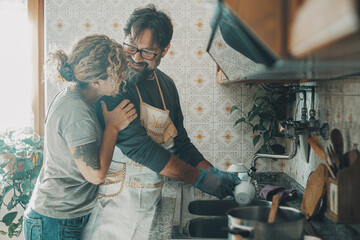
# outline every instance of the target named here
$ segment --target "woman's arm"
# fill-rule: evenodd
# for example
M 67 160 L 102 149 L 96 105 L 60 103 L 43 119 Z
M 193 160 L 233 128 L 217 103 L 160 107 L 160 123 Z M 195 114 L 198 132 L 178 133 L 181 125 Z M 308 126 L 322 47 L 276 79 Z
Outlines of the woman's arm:
M 97 185 L 101 183 L 105 177 L 111 162 L 117 137 L 119 132 L 128 126 L 130 122 L 134 120 L 137 116 L 134 106 L 129 100 L 124 100 L 112 111 L 108 111 L 105 103 L 101 102 L 103 110 L 105 123 L 105 128 L 102 141 L 100 148 L 99 149 L 96 142 L 74 147 L 70 147 L 70 150 L 81 173 L 87 181 Z

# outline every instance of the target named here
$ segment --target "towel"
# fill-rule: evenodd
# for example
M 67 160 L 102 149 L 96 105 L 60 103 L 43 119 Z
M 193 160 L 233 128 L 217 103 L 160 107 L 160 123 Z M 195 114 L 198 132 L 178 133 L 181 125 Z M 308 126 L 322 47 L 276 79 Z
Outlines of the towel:
M 267 185 L 263 187 L 259 194 L 260 198 L 270 201 L 272 200 L 272 198 L 275 194 L 279 195 L 279 202 L 281 202 L 285 200 L 289 200 L 295 198 L 297 195 L 297 191 L 293 189 L 285 189 L 285 187 L 279 186 Z

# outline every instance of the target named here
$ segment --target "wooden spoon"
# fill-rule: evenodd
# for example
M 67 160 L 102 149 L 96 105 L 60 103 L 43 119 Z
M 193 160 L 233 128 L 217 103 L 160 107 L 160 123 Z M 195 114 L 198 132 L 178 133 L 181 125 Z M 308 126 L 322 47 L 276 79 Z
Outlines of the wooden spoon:
M 335 128 L 335 129 L 332 130 L 330 134 L 331 143 L 332 143 L 334 150 L 338 157 L 340 161 L 339 169 L 341 169 L 344 167 L 343 164 L 342 158 L 344 150 L 343 138 L 342 134 L 340 130 Z
M 330 173 L 330 174 L 335 180 L 335 175 L 328 163 L 327 159 L 326 154 L 322 145 L 318 137 L 319 136 L 314 135 L 308 139 L 308 142 L 313 149 L 316 154 L 322 159 L 325 164 L 327 168 Z
M 272 205 L 268 218 L 268 223 L 274 223 L 276 216 L 279 204 L 280 197 L 277 194 L 273 196 L 272 201 Z

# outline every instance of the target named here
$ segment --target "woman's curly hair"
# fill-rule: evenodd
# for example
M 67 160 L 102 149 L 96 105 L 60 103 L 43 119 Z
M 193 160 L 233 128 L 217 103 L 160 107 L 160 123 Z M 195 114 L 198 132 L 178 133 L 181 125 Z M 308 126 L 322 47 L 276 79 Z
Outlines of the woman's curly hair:
M 98 80 L 111 80 L 117 82 L 123 81 L 125 78 L 125 69 L 127 64 L 125 58 L 123 48 L 119 43 L 105 35 L 96 34 L 92 35 L 88 35 L 77 42 L 68 57 L 63 50 L 59 50 L 51 54 L 52 59 L 54 59 L 58 61 L 57 69 L 63 79 L 69 82 L 73 82 L 80 88 L 86 88 L 90 82 Z

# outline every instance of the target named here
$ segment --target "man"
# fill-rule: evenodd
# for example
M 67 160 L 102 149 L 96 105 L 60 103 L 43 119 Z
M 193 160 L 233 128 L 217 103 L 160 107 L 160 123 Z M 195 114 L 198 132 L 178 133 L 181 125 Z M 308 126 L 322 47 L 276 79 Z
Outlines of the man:
M 165 13 L 157 10 L 152 4 L 144 8 L 137 9 L 132 13 L 125 26 L 125 38 L 123 44 L 128 64 L 127 81 L 126 86 L 121 86 L 124 90 L 114 98 L 103 98 L 110 110 L 114 107 L 123 99 L 129 99 L 141 115 L 117 136 L 117 147 L 109 171 L 106 178 L 100 187 L 100 198 L 92 214 L 82 239 L 147 239 L 156 205 L 160 199 L 163 175 L 194 185 L 197 188 L 221 199 L 232 194 L 234 186 L 240 182 L 238 178 L 228 173 L 219 171 L 212 166 L 195 147 L 191 142 L 183 125 L 183 116 L 181 110 L 178 93 L 174 82 L 164 73 L 157 68 L 169 49 L 173 31 L 171 20 Z M 102 124 L 103 120 L 101 109 L 97 107 L 97 114 Z

